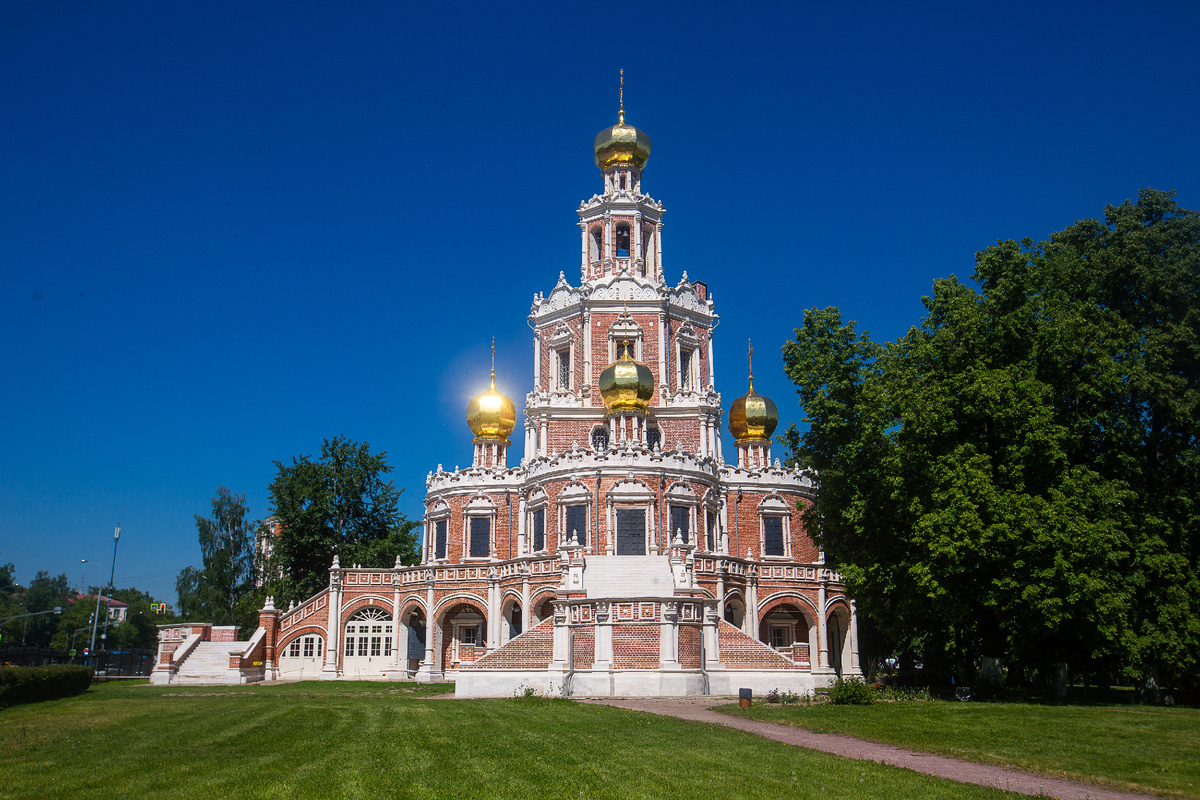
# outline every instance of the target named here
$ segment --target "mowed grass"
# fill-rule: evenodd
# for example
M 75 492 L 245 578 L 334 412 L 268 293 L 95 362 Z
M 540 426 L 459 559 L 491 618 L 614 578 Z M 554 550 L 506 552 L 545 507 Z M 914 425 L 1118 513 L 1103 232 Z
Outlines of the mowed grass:
M 522 699 L 472 700 L 428 699 L 429 693 L 446 690 L 403 684 L 311 682 L 269 687 L 177 688 L 103 684 L 80 697 L 0 710 L 0 798 L 287 798 L 669 798 L 1002 798 L 1001 792 L 791 747 L 735 730 L 563 700 Z
M 1120 788 L 1200 798 L 1200 711 L 1194 709 L 1115 706 L 1058 706 L 1011 703 L 969 703 L 936 701 L 883 703 L 866 706 L 805 705 L 784 707 L 757 702 L 751 709 L 724 707 L 719 710 L 735 715 L 798 726 L 819 732 L 841 733 L 966 760 L 1014 767 L 1041 774 L 1109 785 Z

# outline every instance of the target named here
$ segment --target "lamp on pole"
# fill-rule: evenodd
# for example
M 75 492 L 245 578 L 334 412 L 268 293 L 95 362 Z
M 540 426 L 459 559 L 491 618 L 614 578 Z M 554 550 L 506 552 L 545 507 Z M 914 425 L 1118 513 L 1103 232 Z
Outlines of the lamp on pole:
M 97 594 L 97 598 L 95 612 L 93 618 L 92 630 L 89 647 L 89 656 L 95 653 L 95 636 L 99 618 L 100 600 L 103 592 L 101 589 Z M 120 534 L 119 522 L 114 532 L 114 540 L 113 572 L 115 576 L 115 565 L 116 549 Z M 107 622 L 106 620 L 105 634 L 106 636 Z
M 100 566 L 98 562 L 94 562 L 87 559 L 80 559 L 81 564 L 85 565 L 82 569 L 81 578 L 81 586 L 80 590 L 81 594 L 86 592 L 86 565 L 89 564 Z
M 114 579 L 115 579 L 115 560 L 121 532 L 120 523 L 114 528 L 114 553 L 112 563 L 112 570 L 110 574 L 110 581 L 108 587 L 108 603 L 106 609 L 104 631 L 102 637 L 102 642 L 107 650 L 107 631 L 109 620 L 111 613 L 111 603 Z

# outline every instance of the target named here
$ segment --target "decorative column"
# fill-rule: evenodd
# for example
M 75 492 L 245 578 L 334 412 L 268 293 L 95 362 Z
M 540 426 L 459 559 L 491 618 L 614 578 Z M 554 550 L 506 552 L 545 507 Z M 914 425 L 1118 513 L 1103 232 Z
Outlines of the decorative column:
M 679 665 L 678 656 L 678 604 L 674 601 L 661 603 L 660 638 L 660 669 L 678 669 Z
M 393 594 L 392 634 L 393 650 L 390 663 L 383 670 L 383 677 L 387 680 L 403 680 L 407 678 L 407 664 L 402 664 L 402 649 L 406 660 L 407 656 L 408 626 L 401 623 L 401 610 L 400 606 L 401 590 L 401 570 L 403 565 L 398 554 L 392 571 Z
M 818 596 L 818 616 L 817 620 L 818 632 L 818 668 L 824 670 L 829 668 L 829 660 L 826 613 L 826 600 L 828 577 L 828 572 L 823 569 L 820 573 Z
M 667 365 L 667 355 L 668 321 L 666 313 L 659 313 L 659 365 L 660 403 L 665 404 L 665 400 L 670 391 L 669 375 Z
M 854 674 L 861 674 L 861 670 L 857 634 L 857 625 L 856 604 L 854 600 L 849 601 L 850 610 L 849 629 L 848 634 L 851 647 L 851 668 Z
M 499 647 L 501 610 L 500 603 L 499 570 L 493 565 L 488 567 L 487 581 L 488 585 L 488 618 L 487 622 L 488 638 L 486 648 L 489 654 Z
M 415 679 L 417 683 L 430 683 L 439 682 L 442 678 L 441 671 L 435 668 L 435 647 L 438 642 L 438 633 L 440 625 L 434 614 L 434 579 L 435 571 L 432 567 L 426 570 L 427 589 L 425 610 L 426 628 L 426 637 L 424 658 L 419 668 Z
M 530 607 L 530 571 L 528 563 L 522 563 L 519 568 L 522 576 L 522 599 L 521 603 L 522 613 L 522 632 L 528 631 L 531 627 L 532 611 Z
M 265 631 L 264 642 L 264 680 L 270 681 L 275 680 L 278 676 L 276 668 L 278 661 L 276 650 L 278 642 L 279 630 L 279 611 L 274 607 L 273 596 L 268 596 L 259 614 L 259 627 Z
M 612 641 L 612 628 L 611 603 L 604 601 L 598 601 L 595 606 L 595 638 L 593 671 L 611 671 L 613 650 Z
M 327 594 L 328 599 L 327 612 L 327 645 L 325 653 L 325 663 L 319 676 L 321 680 L 334 680 L 338 678 L 338 669 L 337 665 L 340 652 L 340 639 L 343 571 L 340 567 L 339 558 L 335 553 L 331 567 L 329 588 Z

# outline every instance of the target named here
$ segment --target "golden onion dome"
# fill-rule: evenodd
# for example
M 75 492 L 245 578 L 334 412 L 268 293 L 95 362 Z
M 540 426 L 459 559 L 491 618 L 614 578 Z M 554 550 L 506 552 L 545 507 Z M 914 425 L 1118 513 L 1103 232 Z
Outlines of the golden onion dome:
M 654 378 L 649 368 L 631 357 L 627 349 L 623 346 L 623 352 L 620 358 L 601 372 L 598 383 L 600 394 L 607 408 L 611 411 L 626 409 L 645 411 L 654 392 Z
M 495 389 L 494 368 L 491 377 L 490 389 L 476 396 L 469 402 L 467 410 L 467 423 L 476 438 L 495 440 L 506 440 L 515 428 L 516 420 L 516 410 L 512 400 Z
M 772 400 L 755 392 L 751 376 L 748 392 L 731 403 L 728 419 L 728 428 L 737 441 L 756 439 L 769 439 L 778 425 L 778 414 L 776 406 Z
M 618 124 L 602 131 L 595 138 L 594 144 L 595 164 L 604 171 L 614 166 L 631 164 L 640 170 L 644 167 L 651 150 L 651 141 L 645 133 L 634 127 L 624 124 L 623 120 Z

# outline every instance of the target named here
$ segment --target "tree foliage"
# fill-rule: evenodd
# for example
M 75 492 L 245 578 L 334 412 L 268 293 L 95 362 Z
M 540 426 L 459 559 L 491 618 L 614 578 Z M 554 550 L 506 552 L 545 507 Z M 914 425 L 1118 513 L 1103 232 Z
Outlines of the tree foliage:
M 181 618 L 202 621 L 220 625 L 236 624 L 250 630 L 257 624 L 255 586 L 255 536 L 261 523 L 251 519 L 244 494 L 235 494 L 222 485 L 211 500 L 212 517 L 195 516 L 202 559 L 202 568 L 186 567 L 177 578 L 176 584 Z
M 397 509 L 400 491 L 385 476 L 392 471 L 386 462 L 386 452 L 372 454 L 367 443 L 357 443 L 340 436 L 323 442 L 319 459 L 302 456 L 293 458 L 291 465 L 275 462 L 278 473 L 269 490 L 274 513 L 282 527 L 274 545 L 272 571 L 279 575 L 278 602 L 303 601 L 326 585 L 334 554 L 344 566 L 392 567 L 398 556 L 404 564 L 416 563 L 419 556 L 418 522 L 407 520 Z
M 1082 658 L 1145 675 L 1161 669 L 1165 679 L 1196 681 L 1200 648 L 1200 508 L 1200 215 L 1177 208 L 1172 194 L 1146 189 L 1136 201 L 1106 208 L 1104 221 L 1083 220 L 1043 241 L 1002 241 L 976 255 L 975 289 L 952 278 L 936 281 L 924 321 L 894 343 L 874 343 L 832 308 L 808 311 L 785 350 L 786 371 L 796 384 L 810 429 L 783 434 L 796 459 L 820 474 L 819 503 L 808 512 L 810 529 L 845 576 L 860 605 L 894 636 L 972 655 L 1015 658 L 1026 664 Z

